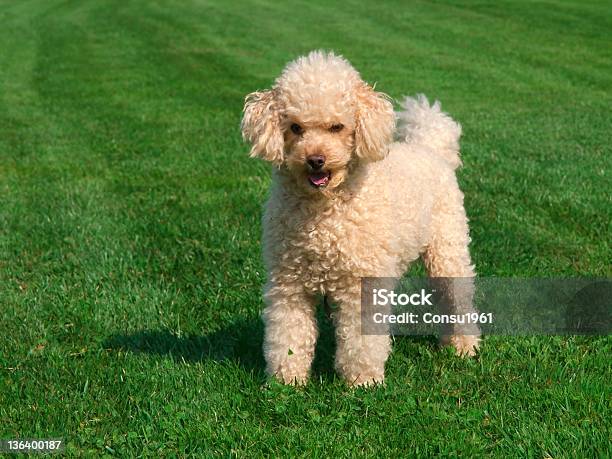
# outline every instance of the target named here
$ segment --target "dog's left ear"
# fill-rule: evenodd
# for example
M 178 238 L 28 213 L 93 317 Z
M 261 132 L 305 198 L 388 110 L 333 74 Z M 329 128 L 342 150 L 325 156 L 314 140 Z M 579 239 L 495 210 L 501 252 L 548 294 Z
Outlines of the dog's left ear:
M 283 161 L 284 140 L 280 125 L 280 113 L 273 89 L 268 91 L 254 92 L 248 95 L 245 100 L 244 111 L 241 127 L 243 138 L 251 143 L 252 147 L 250 153 L 250 157 L 260 157 L 271 162 L 278 164 Z
M 376 91 L 365 82 L 357 90 L 357 102 L 355 136 L 355 149 L 357 156 L 369 161 L 376 161 L 382 159 L 387 155 L 389 146 L 393 138 L 393 134 L 395 129 L 395 115 L 392 104 L 388 96 L 383 93 Z

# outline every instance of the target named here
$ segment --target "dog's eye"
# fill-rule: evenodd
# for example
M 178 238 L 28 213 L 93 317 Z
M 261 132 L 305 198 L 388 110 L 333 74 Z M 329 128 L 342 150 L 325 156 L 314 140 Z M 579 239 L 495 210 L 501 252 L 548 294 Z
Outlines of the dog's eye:
M 340 132 L 344 127 L 344 125 L 342 124 L 333 124 L 329 129 L 330 132 L 335 133 Z
M 294 134 L 299 135 L 303 133 L 303 129 L 299 124 L 293 123 L 290 127 L 291 130 Z

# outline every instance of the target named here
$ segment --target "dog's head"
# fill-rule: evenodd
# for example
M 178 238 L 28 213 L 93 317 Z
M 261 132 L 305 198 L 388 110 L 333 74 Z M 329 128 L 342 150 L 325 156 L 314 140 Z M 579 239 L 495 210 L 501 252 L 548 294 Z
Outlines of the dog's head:
M 380 160 L 386 156 L 395 126 L 395 117 L 392 105 L 386 95 L 376 91 L 361 79 L 357 71 L 344 59 L 331 53 L 315 51 L 288 64 L 271 90 L 250 93 L 246 98 L 243 120 L 241 125 L 243 137 L 251 143 L 251 157 L 260 157 L 275 164 L 294 178 L 298 187 L 316 192 L 322 191 L 331 192 L 348 179 L 353 166 L 360 163 Z

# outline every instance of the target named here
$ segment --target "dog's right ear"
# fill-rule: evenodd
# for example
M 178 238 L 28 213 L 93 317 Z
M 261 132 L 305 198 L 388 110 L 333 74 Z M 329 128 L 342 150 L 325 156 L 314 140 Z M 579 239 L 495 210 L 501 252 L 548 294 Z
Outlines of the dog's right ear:
M 279 109 L 273 90 L 266 91 L 254 92 L 248 95 L 245 99 L 244 112 L 241 124 L 242 135 L 244 139 L 251 143 L 250 157 L 259 157 L 279 165 L 283 160 L 284 140 L 280 125 L 281 123 Z

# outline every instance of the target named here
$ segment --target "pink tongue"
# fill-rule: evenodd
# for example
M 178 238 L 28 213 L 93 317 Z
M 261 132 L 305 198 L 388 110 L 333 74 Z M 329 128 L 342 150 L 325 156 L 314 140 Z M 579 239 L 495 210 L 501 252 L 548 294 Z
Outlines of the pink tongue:
M 315 186 L 319 186 L 323 185 L 327 183 L 329 179 L 329 174 L 324 172 L 319 172 L 321 173 L 314 173 L 309 175 L 309 179 Z

